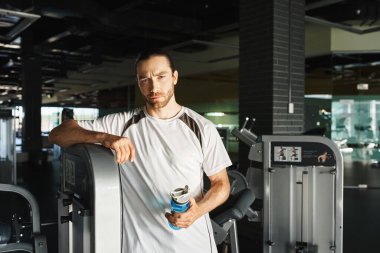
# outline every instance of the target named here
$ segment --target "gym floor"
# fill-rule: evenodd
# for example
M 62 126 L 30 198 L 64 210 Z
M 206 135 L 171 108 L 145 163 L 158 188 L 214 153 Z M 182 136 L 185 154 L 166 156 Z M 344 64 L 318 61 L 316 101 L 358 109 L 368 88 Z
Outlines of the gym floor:
M 377 252 L 378 248 L 380 221 L 380 167 L 369 163 L 361 162 L 352 162 L 346 161 L 345 168 L 344 182 L 345 186 L 356 186 L 360 184 L 367 184 L 369 189 L 353 189 L 345 188 L 344 193 L 344 228 L 343 233 L 344 243 L 344 253 Z M 59 162 L 49 162 L 38 168 L 32 168 L 24 164 L 19 166 L 19 172 L 22 176 L 23 180 L 20 184 L 32 192 L 40 205 L 41 221 L 47 225 L 42 227 L 42 232 L 47 236 L 49 253 L 53 253 L 58 251 L 57 232 L 57 213 L 57 205 L 55 196 L 59 183 Z M 255 241 L 253 237 L 257 230 L 255 226 L 244 221 L 238 223 L 239 229 L 240 253 L 254 253 L 261 242 Z M 25 206 L 19 206 L 18 202 L 10 201 L 2 193 L 0 196 L 1 205 L 0 212 L 0 221 L 8 222 L 9 216 L 13 211 L 8 209 L 14 208 L 20 216 L 24 215 L 26 210 Z M 12 203 L 9 205 L 4 205 L 4 203 Z M 16 203 L 17 207 L 11 206 Z

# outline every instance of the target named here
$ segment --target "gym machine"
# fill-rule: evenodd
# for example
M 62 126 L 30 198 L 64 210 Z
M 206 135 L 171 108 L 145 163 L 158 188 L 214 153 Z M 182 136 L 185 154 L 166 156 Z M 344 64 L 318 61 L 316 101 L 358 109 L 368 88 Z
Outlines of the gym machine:
M 0 109 L 0 183 L 9 184 L 17 184 L 16 158 L 15 139 L 16 138 L 15 129 L 15 123 L 13 114 L 12 109 Z
M 61 157 L 62 161 L 61 166 L 61 182 L 60 189 L 57 195 L 58 201 L 58 247 L 59 253 L 102 253 L 106 252 L 113 253 L 121 252 L 122 218 L 121 195 L 121 190 L 119 174 L 119 168 L 115 161 L 113 153 L 108 149 L 96 144 L 80 144 L 64 149 Z
M 41 229 L 39 208 L 36 200 L 30 192 L 23 188 L 19 186 L 8 184 L 0 184 L 0 192 L 12 193 L 20 195 L 26 199 L 30 207 L 31 216 L 32 220 L 32 232 L 33 244 L 21 242 L 21 230 L 23 226 L 19 221 L 17 216 L 14 217 L 12 224 L 0 222 L 0 253 L 22 252 L 37 253 L 48 253 L 47 247 L 46 236 L 41 233 Z
M 221 245 L 221 252 L 224 253 L 230 252 L 231 253 L 239 253 L 237 222 L 245 217 L 249 220 L 255 220 L 258 216 L 257 212 L 253 211 L 251 207 L 255 199 L 253 191 L 249 188 L 247 180 L 243 174 L 236 170 L 228 170 L 228 175 L 231 189 L 229 198 L 226 202 L 214 210 L 210 212 L 210 215 L 213 228 L 215 241 L 217 245 Z
M 325 137 L 317 136 L 293 136 L 267 135 L 257 136 L 245 127 L 249 119 L 247 118 L 241 130 L 233 129 L 232 134 L 250 147 L 248 158 L 252 164 L 260 164 L 248 168 L 246 177 L 249 184 L 252 188 L 257 199 L 262 199 L 263 205 L 260 216 L 262 220 L 263 253 L 283 253 L 287 252 L 306 253 L 315 253 L 319 252 L 326 253 L 343 253 L 343 161 L 342 156 L 335 143 Z
M 17 185 L 16 155 L 15 142 L 16 135 L 15 130 L 15 121 L 12 108 L 2 108 L 0 111 L 0 192 L 6 194 L 3 196 L 9 195 L 20 196 L 27 201 L 27 204 L 30 209 L 31 225 L 32 230 L 30 234 L 31 240 L 23 239 L 24 228 L 29 227 L 21 222 L 21 217 L 18 217 L 17 214 L 13 213 L 12 222 L 0 222 L 0 253 L 5 252 L 14 252 L 47 253 L 47 246 L 46 237 L 41 232 L 41 228 L 39 208 L 37 201 L 29 191 L 22 187 Z M 2 203 L 1 206 L 2 210 L 6 210 L 13 207 L 7 203 Z

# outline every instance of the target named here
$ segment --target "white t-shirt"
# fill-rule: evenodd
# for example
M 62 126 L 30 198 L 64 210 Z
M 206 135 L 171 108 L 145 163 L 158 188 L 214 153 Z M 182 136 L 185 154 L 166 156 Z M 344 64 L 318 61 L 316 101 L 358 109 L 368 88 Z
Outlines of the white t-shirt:
M 182 107 L 181 111 L 173 118 L 164 120 L 152 117 L 142 108 L 133 111 L 108 115 L 93 121 L 84 121 L 78 123 L 86 129 L 129 137 L 135 147 L 135 160 L 121 165 L 121 180 L 123 200 L 123 253 L 217 253 L 210 219 L 208 214 L 201 217 L 187 229 L 174 230 L 168 226 L 168 222 L 164 215 L 170 211 L 170 198 L 169 193 L 176 188 L 188 185 L 192 196 L 196 199 L 203 195 L 203 172 L 209 177 L 232 164 L 218 133 L 212 122 L 206 119 L 189 108 Z

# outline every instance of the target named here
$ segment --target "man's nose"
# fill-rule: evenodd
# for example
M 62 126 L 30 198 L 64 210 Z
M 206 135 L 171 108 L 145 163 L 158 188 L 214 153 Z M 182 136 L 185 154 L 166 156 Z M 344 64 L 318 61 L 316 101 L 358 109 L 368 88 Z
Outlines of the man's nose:
M 150 80 L 150 84 L 151 90 L 152 92 L 160 90 L 159 89 L 159 83 L 157 79 L 155 78 L 151 78 Z

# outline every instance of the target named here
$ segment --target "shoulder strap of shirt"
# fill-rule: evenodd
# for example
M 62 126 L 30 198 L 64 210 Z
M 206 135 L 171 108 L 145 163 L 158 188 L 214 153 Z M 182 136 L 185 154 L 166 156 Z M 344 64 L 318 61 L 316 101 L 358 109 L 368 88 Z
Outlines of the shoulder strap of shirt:
M 144 111 L 143 110 L 139 110 L 141 111 L 131 117 L 127 122 L 122 132 L 121 136 L 125 135 L 124 134 L 127 130 L 132 124 L 137 124 L 141 119 L 145 117 Z
M 191 129 L 198 139 L 200 143 L 200 144 L 202 148 L 202 139 L 200 129 L 198 125 L 193 118 L 191 118 L 188 114 L 184 113 L 178 118 L 182 121 Z

